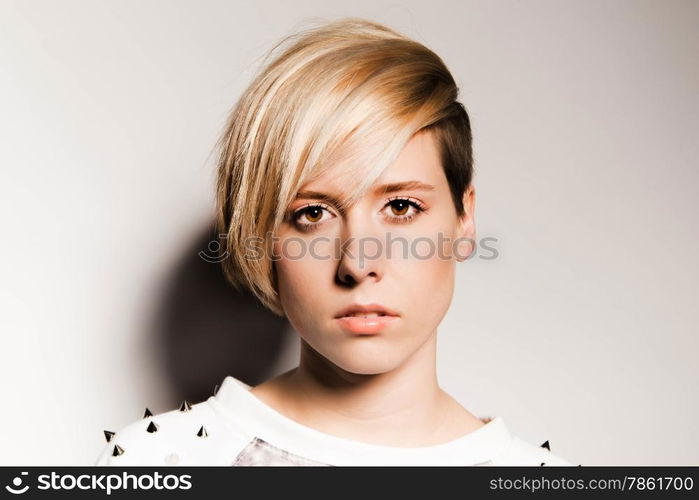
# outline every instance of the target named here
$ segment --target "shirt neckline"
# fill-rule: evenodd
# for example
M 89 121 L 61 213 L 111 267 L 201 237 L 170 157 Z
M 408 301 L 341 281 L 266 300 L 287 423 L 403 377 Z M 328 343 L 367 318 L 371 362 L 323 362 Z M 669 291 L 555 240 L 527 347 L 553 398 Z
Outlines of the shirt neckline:
M 472 432 L 448 442 L 422 447 L 397 447 L 360 442 L 332 435 L 306 426 L 280 413 L 250 392 L 250 386 L 230 375 L 225 377 L 217 393 L 207 401 L 216 410 L 220 411 L 252 437 L 256 437 L 285 450 L 312 460 L 334 465 L 470 465 L 485 464 L 510 445 L 512 438 L 501 416 L 493 417 L 482 426 Z

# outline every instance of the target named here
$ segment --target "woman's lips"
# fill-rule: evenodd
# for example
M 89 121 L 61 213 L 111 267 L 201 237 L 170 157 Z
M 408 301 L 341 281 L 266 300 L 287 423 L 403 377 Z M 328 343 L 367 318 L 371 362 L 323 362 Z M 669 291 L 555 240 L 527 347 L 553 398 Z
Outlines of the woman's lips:
M 373 334 L 378 333 L 399 318 L 398 316 L 388 315 L 367 317 L 358 316 L 344 316 L 336 319 L 344 329 L 357 334 Z

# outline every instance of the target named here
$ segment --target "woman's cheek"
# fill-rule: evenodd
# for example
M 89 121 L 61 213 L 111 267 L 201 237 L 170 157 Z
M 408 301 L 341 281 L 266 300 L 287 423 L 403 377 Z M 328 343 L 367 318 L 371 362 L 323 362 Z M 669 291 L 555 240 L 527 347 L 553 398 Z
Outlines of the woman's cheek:
M 309 292 L 308 287 L 312 282 L 315 274 L 311 266 L 303 260 L 294 260 L 286 258 L 277 262 L 280 287 L 284 289 L 288 299 L 292 302 L 305 302 L 305 294 Z M 317 275 L 315 277 L 317 282 Z
M 454 283 L 454 260 L 450 258 L 444 247 L 438 240 L 437 236 L 433 234 L 432 239 L 433 244 L 428 248 L 429 244 L 419 245 L 423 248 L 410 260 L 410 268 L 405 270 L 404 276 L 411 281 L 411 290 L 418 295 L 417 302 L 429 306 L 424 316 L 430 325 L 436 327 L 448 310 L 452 298 Z
M 324 261 L 319 261 L 312 258 L 305 257 L 298 259 L 283 259 L 277 262 L 278 270 L 280 298 L 288 315 L 303 321 L 311 321 L 317 316 L 322 314 L 322 307 L 329 294 L 326 283 L 331 282 L 327 277 L 328 271 L 322 267 L 331 265 Z

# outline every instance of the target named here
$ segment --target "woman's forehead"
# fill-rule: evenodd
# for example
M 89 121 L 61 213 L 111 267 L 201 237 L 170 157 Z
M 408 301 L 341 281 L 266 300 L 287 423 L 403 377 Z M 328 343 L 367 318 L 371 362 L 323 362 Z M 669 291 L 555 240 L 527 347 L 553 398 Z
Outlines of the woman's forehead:
M 385 188 L 384 192 L 398 191 L 398 185 L 404 185 L 402 190 L 415 189 L 426 189 L 430 185 L 434 190 L 443 174 L 440 155 L 436 143 L 431 133 L 421 133 L 415 135 L 408 141 L 396 160 L 390 165 L 368 186 L 364 189 L 361 195 L 378 194 Z M 299 191 L 299 195 L 315 192 L 344 194 L 350 192 L 362 183 L 371 168 L 351 165 L 347 162 L 329 167 L 321 174 L 303 184 Z

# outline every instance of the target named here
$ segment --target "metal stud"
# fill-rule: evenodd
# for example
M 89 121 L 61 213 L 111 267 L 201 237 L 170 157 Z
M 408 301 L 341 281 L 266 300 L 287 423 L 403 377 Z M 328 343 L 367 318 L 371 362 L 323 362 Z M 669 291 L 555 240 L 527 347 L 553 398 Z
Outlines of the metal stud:
M 144 418 L 152 417 L 153 415 L 149 408 L 146 408 L 143 418 L 146 419 Z
M 159 427 L 155 422 L 151 421 L 148 426 L 146 430 L 150 433 L 153 433 L 158 431 Z
M 179 408 L 179 411 L 188 411 L 192 409 L 191 404 L 186 400 L 184 400 Z
M 123 454 L 125 450 L 122 448 L 117 444 L 116 446 L 115 444 L 113 451 L 112 456 L 118 456 Z
M 214 389 L 213 395 L 215 396 L 217 394 L 219 387 L 219 385 L 217 384 Z
M 109 443 L 114 435 L 115 435 L 115 433 L 110 431 L 104 430 L 104 433 L 107 443 Z
M 202 425 L 197 434 L 198 437 L 203 438 L 208 436 L 208 432 L 206 430 L 203 425 Z
M 550 452 L 550 447 L 548 439 L 547 441 L 546 441 L 539 446 L 548 449 Z

